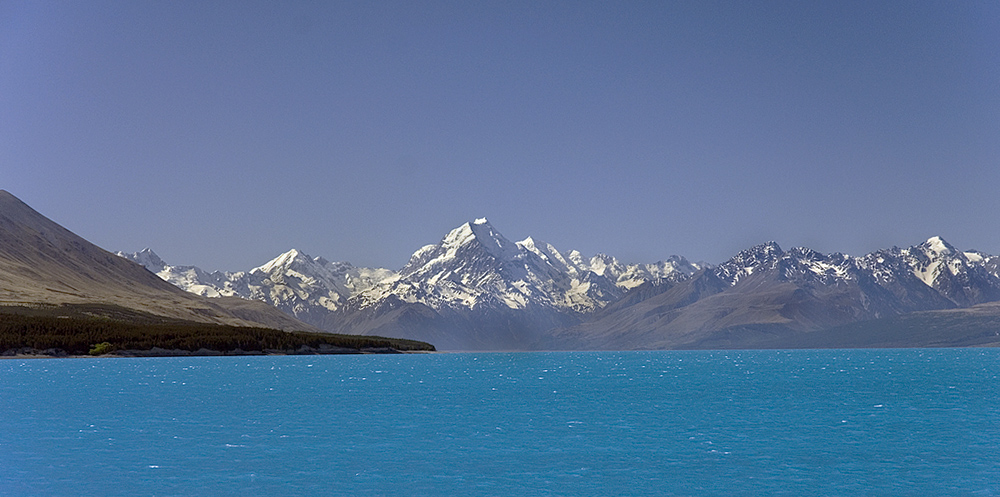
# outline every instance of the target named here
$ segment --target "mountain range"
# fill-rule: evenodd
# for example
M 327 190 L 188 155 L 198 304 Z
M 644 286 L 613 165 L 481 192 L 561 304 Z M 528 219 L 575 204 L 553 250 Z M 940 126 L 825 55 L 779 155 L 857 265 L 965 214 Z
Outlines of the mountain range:
M 773 241 L 744 250 L 722 264 L 693 263 L 678 255 L 649 264 L 626 264 L 603 253 L 586 259 L 578 251 L 560 251 L 550 244 L 531 238 L 512 243 L 482 217 L 453 229 L 438 242 L 418 249 L 402 269 L 364 268 L 311 256 L 293 249 L 254 269 L 236 272 L 207 272 L 193 266 L 170 266 L 149 250 L 117 254 L 144 266 L 164 280 L 190 292 L 209 297 L 238 297 L 265 302 L 304 322 L 330 332 L 390 336 L 428 341 L 445 350 L 650 349 L 703 348 L 809 347 L 892 346 L 985 345 L 1000 342 L 993 316 L 1000 314 L 1000 282 L 1000 258 L 976 251 L 960 251 L 938 236 L 908 248 L 893 247 L 859 257 L 820 253 L 803 247 L 784 251 Z M 931 323 L 914 332 L 917 323 Z
M 35 211 L 8 192 L 0 190 L 0 306 L 3 310 L 24 309 L 54 309 L 63 314 L 78 313 L 106 318 L 110 316 L 146 316 L 197 323 L 274 328 L 285 330 L 319 331 L 287 314 L 280 312 L 263 302 L 232 297 L 213 299 L 202 298 L 159 279 L 141 266 L 102 249 L 66 229 Z

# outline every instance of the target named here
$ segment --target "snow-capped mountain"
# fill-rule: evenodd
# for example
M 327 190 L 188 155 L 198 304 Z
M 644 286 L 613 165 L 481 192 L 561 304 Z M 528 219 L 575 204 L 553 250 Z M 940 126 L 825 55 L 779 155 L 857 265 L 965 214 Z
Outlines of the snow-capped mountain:
M 379 268 L 358 268 L 346 262 L 330 262 L 320 257 L 312 257 L 293 249 L 252 270 L 240 278 L 248 282 L 239 296 L 267 301 L 287 312 L 305 317 L 318 311 L 335 311 L 344 306 L 351 297 L 369 289 L 382 280 L 394 277 L 396 272 Z
M 882 319 L 914 312 L 962 308 L 1000 300 L 1000 276 L 991 262 L 996 258 L 977 252 L 960 252 L 938 236 L 907 249 L 893 248 L 858 257 L 841 254 L 823 254 L 807 248 L 794 248 L 784 252 L 774 241 L 747 249 L 725 262 L 677 283 L 656 289 L 639 287 L 646 297 L 642 299 L 623 299 L 628 305 L 616 304 L 590 321 L 556 333 L 556 340 L 549 347 L 578 348 L 611 348 L 742 347 L 773 343 L 798 334 L 818 331 L 856 322 Z
M 961 252 L 939 237 L 932 237 L 924 243 L 907 250 L 905 256 L 915 274 L 924 282 L 954 302 L 959 308 L 990 301 L 1000 300 L 1000 281 L 994 265 L 992 270 L 984 264 L 991 257 L 974 252 Z
M 149 248 L 145 248 L 141 251 L 132 253 L 119 252 L 115 254 L 138 263 L 161 278 L 189 292 L 208 297 L 237 296 L 238 292 L 232 287 L 232 281 L 235 279 L 231 273 L 216 272 L 209 273 L 195 266 L 174 266 L 166 264 L 160 257 Z
M 756 273 L 778 270 L 781 278 L 788 280 L 813 281 L 826 285 L 837 285 L 852 281 L 867 281 L 889 290 L 901 287 L 925 291 L 923 287 L 914 284 L 919 281 L 956 306 L 962 307 L 1000 299 L 1000 276 L 995 265 L 988 265 L 996 258 L 977 252 L 961 252 L 936 235 L 921 244 L 905 249 L 895 248 L 882 250 L 859 257 L 854 257 L 838 253 L 826 255 L 807 248 L 797 247 L 785 252 L 774 242 L 759 245 L 741 252 L 715 269 L 716 274 L 733 287 Z
M 563 255 L 550 244 L 535 241 L 531 238 L 515 243 L 502 236 L 484 217 L 451 230 L 438 244 L 426 246 L 415 252 L 406 266 L 400 270 L 398 278 L 389 278 L 359 296 L 359 308 L 374 305 L 392 295 L 407 303 L 422 303 L 436 310 L 447 308 L 477 309 L 483 307 L 505 307 L 510 309 L 545 308 L 573 313 L 589 313 L 617 299 L 638 280 L 665 277 L 671 273 L 689 273 L 698 269 L 679 258 L 660 265 L 626 266 L 607 256 L 598 256 L 586 262 L 575 252 Z
M 453 322 L 456 327 L 478 330 L 479 316 L 489 315 L 511 330 L 510 347 L 523 337 L 520 329 L 542 330 L 548 327 L 570 325 L 623 296 L 628 290 L 649 281 L 684 279 L 701 268 L 676 255 L 655 264 L 624 264 L 610 256 L 600 254 L 586 260 L 578 251 L 561 252 L 550 244 L 530 238 L 514 243 L 503 236 L 484 217 L 458 227 L 446 234 L 439 243 L 419 248 L 402 269 L 356 268 L 350 264 L 311 257 L 293 249 L 254 269 L 231 273 L 217 272 L 209 273 L 192 266 L 170 266 L 149 250 L 120 255 L 140 263 L 162 278 L 182 288 L 206 296 L 235 296 L 265 301 L 306 322 L 336 332 L 376 331 L 389 313 L 407 312 Z M 478 347 L 492 348 L 489 338 L 475 341 Z M 396 331 L 393 336 L 408 336 L 414 326 Z
M 206 272 L 193 266 L 169 266 L 148 249 L 123 256 L 140 263 L 162 278 L 186 290 L 206 296 L 235 296 L 267 302 L 310 324 L 339 333 L 378 334 L 431 341 L 443 349 L 591 348 L 598 346 L 617 348 L 672 347 L 695 343 L 714 343 L 718 334 L 751 329 L 779 335 L 928 310 L 960 308 L 1000 300 L 1000 258 L 974 251 L 960 251 L 937 236 L 907 249 L 892 248 L 857 257 L 836 253 L 826 255 L 804 247 L 784 251 L 774 241 L 751 247 L 719 265 L 694 264 L 677 255 L 653 264 L 625 264 L 603 253 L 587 258 L 576 251 L 561 251 L 550 244 L 531 237 L 512 243 L 482 217 L 453 229 L 437 243 L 419 248 L 401 270 L 356 267 L 346 262 L 331 262 L 293 249 L 254 269 L 232 273 Z
M 658 264 L 626 265 L 609 256 L 599 255 L 586 261 L 577 251 L 561 252 L 550 244 L 530 238 L 515 243 L 502 236 L 484 217 L 464 224 L 445 235 L 439 243 L 426 246 L 415 252 L 397 278 L 389 278 L 353 299 L 349 307 L 358 310 L 359 315 L 345 316 L 343 332 L 360 329 L 375 334 L 429 336 L 441 348 L 522 348 L 535 346 L 547 330 L 579 323 L 594 312 L 621 298 L 629 289 L 648 281 L 685 278 L 700 268 L 676 256 Z M 366 329 L 371 323 L 378 323 L 378 328 Z
M 395 276 L 395 272 L 384 269 L 359 268 L 344 262 L 331 262 L 319 257 L 313 258 L 294 249 L 282 254 L 263 265 L 247 271 L 231 272 L 206 272 L 194 266 L 174 266 L 166 264 L 149 248 L 135 253 L 117 252 L 118 255 L 137 262 L 167 281 L 190 292 L 209 297 L 234 296 L 266 302 L 300 319 L 315 321 L 326 313 L 338 310 L 352 296 L 369 289 L 381 280 Z
M 312 257 L 293 249 L 256 268 L 247 271 L 210 273 L 193 266 L 169 266 L 148 248 L 138 252 L 117 254 L 141 264 L 162 278 L 186 290 L 206 296 L 233 296 L 266 301 L 299 317 L 315 308 L 337 311 L 353 300 L 352 305 L 359 309 L 374 306 L 391 297 L 406 303 L 421 303 L 433 309 L 475 309 L 485 306 L 500 305 L 514 310 L 534 306 L 579 313 L 590 312 L 618 299 L 626 291 L 647 281 L 659 279 L 683 279 L 701 268 L 678 256 L 653 264 L 623 264 L 613 257 L 601 254 L 585 260 L 577 251 L 562 253 L 550 244 L 536 241 L 530 237 L 515 243 L 505 238 L 484 217 L 451 230 L 439 243 L 426 246 L 415 252 L 406 266 L 398 271 L 380 268 L 357 268 L 346 262 L 331 262 L 319 257 Z

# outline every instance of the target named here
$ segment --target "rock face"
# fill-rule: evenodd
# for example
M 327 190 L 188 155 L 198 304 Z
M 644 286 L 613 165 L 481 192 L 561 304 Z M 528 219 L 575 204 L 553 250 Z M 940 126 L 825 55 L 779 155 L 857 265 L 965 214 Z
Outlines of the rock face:
M 207 323 L 231 324 L 245 326 L 265 326 L 284 329 L 313 329 L 309 326 L 258 302 L 252 303 L 222 299 L 206 299 L 181 290 L 157 277 L 139 265 L 99 248 L 35 211 L 8 192 L 0 190 L 0 305 L 25 306 L 73 304 L 93 304 L 118 306 L 168 318 Z
M 439 242 L 417 250 L 402 269 L 356 268 L 347 262 L 331 262 L 292 250 L 260 267 L 237 273 L 207 273 L 191 266 L 168 266 L 149 250 L 122 256 L 143 264 L 160 277 L 194 293 L 209 296 L 233 296 L 266 302 L 322 329 L 342 333 L 393 336 L 428 341 L 445 350 L 614 349 L 704 348 L 778 346 L 801 335 L 915 312 L 966 308 L 1000 300 L 1000 258 L 977 252 L 961 252 L 937 236 L 907 249 L 892 248 L 857 257 L 840 254 L 823 254 L 803 247 L 784 251 L 774 241 L 746 249 L 720 265 L 694 264 L 676 255 L 654 264 L 625 264 L 603 253 L 588 259 L 575 251 L 564 252 L 531 237 L 519 242 L 509 241 L 485 219 L 476 219 L 450 231 Z

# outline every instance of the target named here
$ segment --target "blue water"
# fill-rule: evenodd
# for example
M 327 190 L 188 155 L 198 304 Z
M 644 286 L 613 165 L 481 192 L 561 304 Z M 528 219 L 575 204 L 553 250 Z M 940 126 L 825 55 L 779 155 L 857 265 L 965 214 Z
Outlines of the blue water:
M 370 356 L 299 356 L 191 358 L 2 360 L 0 366 L 0 495 L 878 495 L 1000 495 L 1000 351 L 993 349 L 888 350 L 458 354 Z

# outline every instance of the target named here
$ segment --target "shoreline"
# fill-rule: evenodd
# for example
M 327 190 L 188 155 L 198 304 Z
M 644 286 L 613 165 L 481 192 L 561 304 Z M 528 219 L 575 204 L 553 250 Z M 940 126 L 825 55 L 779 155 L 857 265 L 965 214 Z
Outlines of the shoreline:
M 374 355 L 397 354 L 428 354 L 437 352 L 420 350 L 406 351 L 390 348 L 368 348 L 358 349 L 325 347 L 317 349 L 303 347 L 296 350 L 281 350 L 245 351 L 238 349 L 231 351 L 223 351 L 204 349 L 193 351 L 176 349 L 122 350 L 99 355 L 81 354 L 69 354 L 61 350 L 10 350 L 0 353 L 0 360 L 7 359 L 79 359 L 102 358 L 144 358 L 167 357 L 217 357 L 232 356 L 236 357 L 255 356 L 331 355 Z

